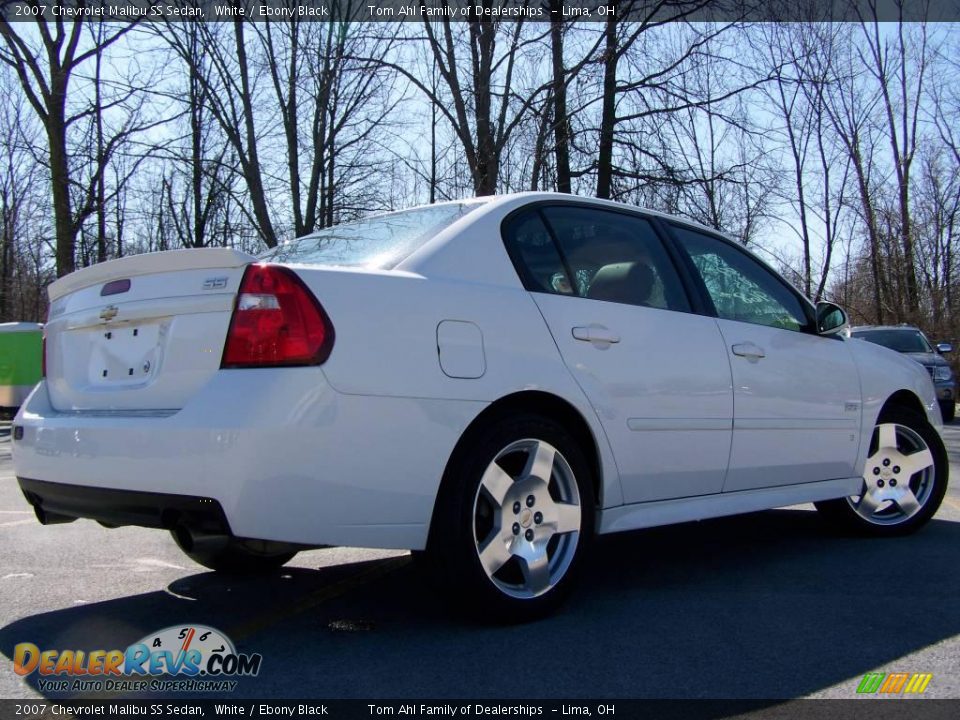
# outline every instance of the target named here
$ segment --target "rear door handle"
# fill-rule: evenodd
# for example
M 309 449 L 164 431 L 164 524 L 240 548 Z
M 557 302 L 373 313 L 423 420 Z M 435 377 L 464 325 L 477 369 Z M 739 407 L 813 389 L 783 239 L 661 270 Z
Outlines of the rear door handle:
M 614 344 L 620 342 L 620 336 L 605 327 L 597 325 L 573 327 L 572 330 L 573 337 L 578 340 L 594 343 L 603 344 Z
M 766 357 L 764 349 L 751 342 L 744 343 L 734 344 L 731 349 L 735 355 L 747 358 L 751 360 L 755 360 Z

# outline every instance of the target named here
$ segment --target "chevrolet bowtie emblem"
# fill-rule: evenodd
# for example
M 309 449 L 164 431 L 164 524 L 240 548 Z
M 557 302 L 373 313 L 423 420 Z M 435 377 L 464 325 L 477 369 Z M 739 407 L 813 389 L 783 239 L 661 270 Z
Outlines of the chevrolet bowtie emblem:
M 118 309 L 115 305 L 111 305 L 106 307 L 100 312 L 99 316 L 103 321 L 107 322 L 113 319 L 118 315 Z

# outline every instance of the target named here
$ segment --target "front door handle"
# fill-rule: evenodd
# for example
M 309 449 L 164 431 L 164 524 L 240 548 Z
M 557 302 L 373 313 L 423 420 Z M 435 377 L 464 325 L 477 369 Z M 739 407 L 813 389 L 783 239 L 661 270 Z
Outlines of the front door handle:
M 751 342 L 735 344 L 731 348 L 734 355 L 744 357 L 750 360 L 757 360 L 765 357 L 765 353 L 764 349 Z
M 620 336 L 605 327 L 598 325 L 576 327 L 572 328 L 572 334 L 575 339 L 588 342 L 604 345 L 614 344 L 620 342 Z

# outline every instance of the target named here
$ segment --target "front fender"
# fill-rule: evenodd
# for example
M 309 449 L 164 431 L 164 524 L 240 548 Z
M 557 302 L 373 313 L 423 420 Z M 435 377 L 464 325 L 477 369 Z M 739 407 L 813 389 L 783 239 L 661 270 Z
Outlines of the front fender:
M 886 402 L 897 392 L 908 392 L 917 399 L 930 423 L 938 432 L 942 432 L 942 420 L 932 380 L 926 369 L 919 363 L 893 350 L 862 340 L 852 338 L 847 340 L 859 373 L 862 402 L 862 417 L 859 465 L 865 462 L 873 429 Z

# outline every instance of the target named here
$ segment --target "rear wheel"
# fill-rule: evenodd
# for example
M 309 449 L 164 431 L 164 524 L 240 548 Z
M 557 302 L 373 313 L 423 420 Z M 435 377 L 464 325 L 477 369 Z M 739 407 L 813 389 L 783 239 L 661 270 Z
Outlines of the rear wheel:
M 277 550 L 283 545 L 266 541 L 236 538 L 225 538 L 203 542 L 198 542 L 183 531 L 172 530 L 171 535 L 180 549 L 193 561 L 212 570 L 226 574 L 243 575 L 269 574 L 277 571 L 297 554 L 297 551 Z
M 942 440 L 937 432 L 922 415 L 906 409 L 894 408 L 882 414 L 874 430 L 863 473 L 863 484 L 859 494 L 851 497 L 817 503 L 817 508 L 827 517 L 845 528 L 872 535 L 885 536 L 906 534 L 915 531 L 928 522 L 940 505 L 947 487 L 948 462 Z
M 569 591 L 594 530 L 593 482 L 589 466 L 579 445 L 562 426 L 546 418 L 524 414 L 481 431 L 472 444 L 451 463 L 438 501 L 428 551 L 443 592 L 481 619 L 511 622 L 533 620 L 552 611 Z

